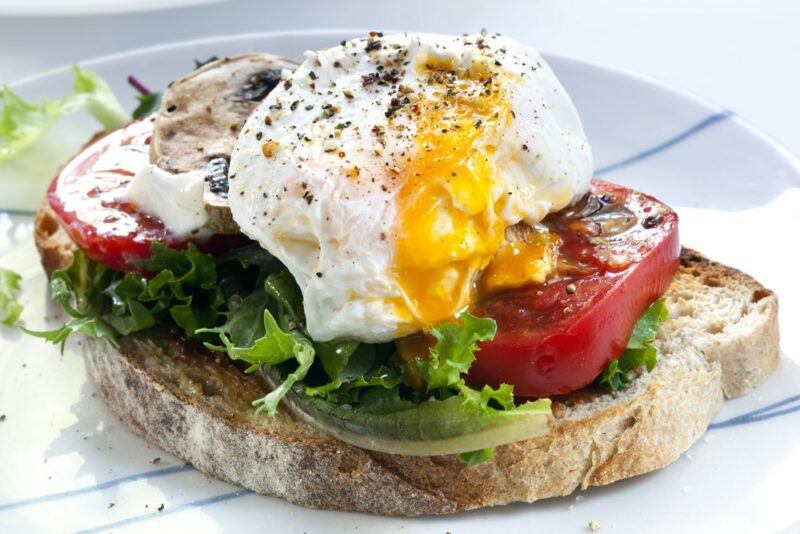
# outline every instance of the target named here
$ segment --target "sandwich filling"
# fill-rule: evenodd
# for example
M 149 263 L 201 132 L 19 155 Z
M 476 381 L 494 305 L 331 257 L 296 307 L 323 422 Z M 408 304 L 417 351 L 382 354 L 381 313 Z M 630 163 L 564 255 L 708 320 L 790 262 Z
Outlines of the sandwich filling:
M 162 160 L 172 152 L 158 116 L 184 112 L 175 106 L 190 96 L 173 93 L 157 113 L 125 125 L 92 143 L 61 170 L 48 191 L 49 205 L 78 248 L 72 266 L 52 274 L 53 295 L 71 317 L 60 330 L 32 333 L 61 344 L 74 331 L 117 344 L 122 336 L 158 327 L 177 328 L 181 334 L 242 364 L 243 372 L 260 372 L 273 389 L 264 399 L 253 399 L 259 413 L 275 414 L 281 401 L 299 417 L 343 440 L 370 449 L 403 454 L 460 454 L 470 464 L 491 459 L 491 447 L 548 432 L 549 398 L 594 385 L 617 391 L 656 363 L 655 335 L 667 312 L 661 299 L 678 267 L 679 242 L 676 212 L 651 196 L 592 178 L 592 155 L 575 108 L 546 62 L 532 49 L 500 35 L 439 36 L 374 34 L 310 53 L 296 69 L 264 74 L 271 82 L 240 129 L 231 153 L 192 156 L 197 167 L 171 171 L 153 163 L 152 140 L 156 135 Z M 232 69 L 225 59 L 202 67 L 203 76 L 217 83 L 213 68 Z M 229 83 L 256 85 L 262 74 Z M 234 86 L 223 94 L 251 94 Z

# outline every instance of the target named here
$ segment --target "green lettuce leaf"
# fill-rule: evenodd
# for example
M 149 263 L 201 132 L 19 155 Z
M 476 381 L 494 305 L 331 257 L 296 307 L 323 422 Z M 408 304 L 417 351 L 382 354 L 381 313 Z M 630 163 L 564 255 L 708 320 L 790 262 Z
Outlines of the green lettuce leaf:
M 72 68 L 74 74 L 73 93 L 62 99 L 66 113 L 73 113 L 80 110 L 84 110 L 98 120 L 106 130 L 114 129 L 129 122 L 129 117 L 106 82 L 99 75 L 74 64 Z
M 501 384 L 497 389 L 485 384 L 481 389 L 473 389 L 466 384 L 463 375 L 467 373 L 475 359 L 475 351 L 479 350 L 478 341 L 493 339 L 496 332 L 496 322 L 489 318 L 477 318 L 465 312 L 458 323 L 441 324 L 430 329 L 430 333 L 436 340 L 436 344 L 430 349 L 430 359 L 416 361 L 421 375 L 426 383 L 428 393 L 433 395 L 435 399 L 450 400 L 454 395 L 460 398 L 460 409 L 476 418 L 497 417 L 502 414 L 506 415 L 527 413 L 534 414 L 549 413 L 549 400 L 545 399 L 530 401 L 517 406 L 514 399 L 513 386 L 508 384 Z M 460 455 L 461 459 L 470 465 L 476 465 L 492 458 L 493 454 L 492 449 L 482 449 Z
M 10 326 L 16 325 L 23 308 L 17 299 L 21 290 L 20 286 L 21 276 L 15 272 L 4 268 L 0 268 L 0 323 Z
M 390 453 L 431 455 L 446 454 L 460 454 L 522 439 L 527 439 L 546 432 L 550 411 L 550 400 L 544 399 L 528 403 L 518 409 L 506 410 L 494 410 L 478 413 L 465 408 L 457 395 L 442 400 L 434 397 L 419 399 L 409 398 L 402 388 L 371 387 L 363 389 L 355 401 L 333 402 L 305 395 L 303 387 L 296 387 L 286 396 L 286 402 L 300 417 L 313 419 L 315 426 L 346 442 L 359 446 Z M 275 368 L 269 368 L 266 373 L 275 384 L 281 377 L 275 377 Z
M 461 379 L 461 375 L 467 372 L 475 358 L 474 351 L 478 350 L 477 341 L 492 339 L 496 332 L 496 324 L 494 320 L 487 318 L 478 318 L 464 312 L 461 324 L 451 323 L 442 324 L 430 329 L 430 334 L 434 336 L 437 342 L 430 352 L 430 359 L 418 361 L 419 370 L 427 385 L 428 391 L 457 385 Z
M 363 344 L 352 341 L 334 341 L 322 343 L 313 342 L 317 357 L 330 381 L 319 386 L 305 388 L 305 394 L 309 396 L 320 396 L 339 403 L 352 403 L 358 400 L 359 389 L 374 386 L 379 386 L 385 389 L 396 388 L 402 381 L 402 374 L 400 368 L 385 366 L 386 354 L 381 355 L 383 347 L 379 345 Z
M 461 316 L 461 323 L 447 323 L 431 328 L 430 332 L 436 340 L 436 344 L 430 351 L 430 359 L 416 361 L 427 387 L 427 391 L 442 399 L 457 393 L 461 398 L 463 407 L 477 413 L 485 413 L 495 410 L 515 410 L 513 386 L 503 383 L 496 389 L 486 385 L 480 391 L 467 386 L 462 376 L 467 373 L 475 358 L 474 352 L 480 349 L 476 342 L 492 339 L 496 332 L 496 322 L 489 318 L 478 318 L 466 313 Z
M 270 274 L 266 279 L 264 285 L 267 294 L 277 302 L 278 306 L 277 314 L 282 328 L 292 329 L 296 328 L 305 321 L 303 305 L 301 292 L 294 279 L 286 269 Z
M 295 369 L 288 373 L 284 381 L 264 398 L 256 400 L 253 404 L 258 406 L 256 413 L 266 412 L 271 416 L 276 416 L 278 403 L 294 384 L 305 377 L 313 362 L 315 353 L 311 342 L 301 333 L 297 331 L 287 332 L 281 329 L 270 311 L 266 308 L 267 292 L 259 290 L 247 296 L 239 306 L 227 313 L 227 320 L 223 325 L 215 328 L 202 328 L 197 333 L 212 333 L 218 335 L 222 345 L 206 342 L 205 345 L 212 350 L 225 351 L 231 359 L 244 361 L 251 364 L 245 372 L 254 372 L 264 365 L 274 366 L 292 360 L 296 363 Z M 257 321 L 260 314 L 262 322 Z
M 494 321 L 465 314 L 458 323 L 444 324 L 431 329 L 436 341 L 430 360 L 418 363 L 428 383 L 428 391 L 412 391 L 403 384 L 403 369 L 393 358 L 394 344 L 365 344 L 347 340 L 313 342 L 306 331 L 301 291 L 289 273 L 271 256 L 253 244 L 213 258 L 190 245 L 186 251 L 177 251 L 154 243 L 152 257 L 139 266 L 150 275 L 114 272 L 96 264 L 78 251 L 70 268 L 55 272 L 51 279 L 53 297 L 72 318 L 67 324 L 50 332 L 31 332 L 61 345 L 73 331 L 115 342 L 117 337 L 169 322 L 182 328 L 187 336 L 202 340 L 209 349 L 225 352 L 232 360 L 248 362 L 247 373 L 266 367 L 266 371 L 276 378 L 272 392 L 254 402 L 258 412 L 275 416 L 280 402 L 290 391 L 326 413 L 333 425 L 360 425 L 391 440 L 394 432 L 420 432 L 445 439 L 467 440 L 471 449 L 490 443 L 483 438 L 464 438 L 475 428 L 497 435 L 489 428 L 503 428 L 502 432 L 516 432 L 513 422 L 536 421 L 550 409 L 546 399 L 515 406 L 512 386 L 469 388 L 462 377 L 474 361 L 478 342 L 493 337 L 496 328 Z M 467 460 L 472 463 L 491 454 L 483 450 Z
M 114 345 L 118 345 L 116 331 L 101 318 L 102 308 L 103 290 L 117 274 L 91 261 L 80 251 L 75 251 L 72 264 L 68 268 L 57 270 L 52 273 L 50 282 L 52 297 L 72 319 L 61 327 L 47 331 L 35 331 L 22 327 L 23 331 L 33 336 L 42 338 L 60 346 L 63 353 L 66 340 L 72 332 L 80 332 L 94 338 L 105 338 Z
M 198 329 L 216 327 L 228 305 L 224 291 L 226 283 L 218 277 L 216 262 L 212 256 L 200 252 L 193 244 L 185 251 L 177 251 L 155 242 L 152 247 L 153 256 L 142 264 L 143 268 L 156 274 L 150 278 L 138 273 L 122 273 L 110 270 L 92 261 L 81 251 L 75 251 L 73 262 L 69 268 L 55 271 L 51 277 L 51 289 L 53 300 L 59 303 L 71 319 L 63 326 L 50 331 L 25 331 L 62 346 L 71 332 L 80 332 L 95 338 L 105 337 L 115 344 L 117 335 L 127 335 L 170 321 L 182 328 L 187 337 L 199 338 Z M 247 280 L 246 271 L 241 268 L 228 274 L 241 284 Z
M 625 350 L 619 359 L 611 361 L 596 380 L 597 384 L 612 391 L 618 391 L 626 389 L 632 380 L 631 371 L 643 365 L 647 371 L 651 372 L 656 363 L 658 351 L 652 344 L 656 337 L 662 323 L 667 320 L 669 314 L 663 298 L 654 302 L 642 315 L 635 326 Z
M 11 158 L 35 142 L 48 127 L 59 117 L 83 110 L 97 119 L 105 129 L 113 129 L 129 121 L 128 116 L 106 83 L 95 73 L 74 65 L 73 69 L 74 79 L 72 92 L 58 100 L 47 100 L 40 104 L 28 103 L 5 85 L 0 93 L 0 100 L 3 104 L 3 109 L 0 115 L 0 161 Z
M 479 413 L 491 410 L 510 410 L 515 408 L 513 390 L 513 386 L 506 384 L 502 384 L 496 389 L 486 385 L 480 390 L 476 390 L 468 387 L 460 380 L 459 387 L 459 392 L 463 399 L 462 404 L 465 408 L 473 410 Z
M 472 467 L 491 460 L 494 456 L 494 452 L 492 448 L 486 448 L 478 450 L 459 454 L 460 459 L 469 466 Z
M 138 103 L 132 114 L 132 119 L 141 119 L 157 111 L 161 104 L 162 95 L 159 91 L 147 94 L 136 96 Z
M 67 339 L 71 333 L 82 333 L 92 338 L 97 339 L 105 338 L 115 346 L 118 346 L 116 333 L 112 327 L 98 318 L 89 316 L 76 317 L 66 322 L 63 326 L 53 330 L 45 331 L 35 331 L 22 327 L 23 331 L 32 336 L 42 338 L 56 345 L 59 345 L 62 353 Z
M 217 282 L 216 263 L 212 257 L 202 253 L 192 244 L 184 251 L 177 251 L 155 242 L 152 247 L 153 257 L 141 263 L 144 269 L 157 274 L 150 279 L 139 273 L 129 273 L 111 282 L 102 292 L 109 298 L 110 307 L 102 316 L 103 320 L 111 325 L 122 336 L 154 326 L 160 317 L 167 315 L 190 337 L 195 337 L 198 329 L 216 326 L 226 299 Z

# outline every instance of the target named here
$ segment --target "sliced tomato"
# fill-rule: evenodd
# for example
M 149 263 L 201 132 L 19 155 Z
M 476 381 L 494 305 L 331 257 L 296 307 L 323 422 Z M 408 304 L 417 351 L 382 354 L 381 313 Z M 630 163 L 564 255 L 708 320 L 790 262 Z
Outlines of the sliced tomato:
M 476 315 L 495 318 L 498 330 L 494 340 L 483 342 L 466 379 L 472 386 L 512 384 L 516 395 L 527 397 L 551 396 L 568 393 L 590 384 L 602 371 L 610 361 L 619 357 L 625 349 L 635 323 L 646 308 L 667 290 L 679 266 L 678 216 L 674 211 L 654 198 L 615 184 L 594 179 L 590 194 L 575 206 L 550 216 L 542 222 L 561 237 L 559 274 L 545 284 L 490 295 L 479 303 L 474 311 Z
M 173 235 L 160 219 L 139 211 L 136 206 L 124 199 L 132 177 L 138 170 L 149 162 L 149 149 L 155 115 L 133 122 L 100 138 L 88 146 L 64 167 L 50 185 L 47 196 L 49 203 L 72 239 L 91 259 L 112 269 L 122 271 L 140 270 L 137 263 L 151 255 L 151 243 L 158 242 L 179 250 L 187 247 L 189 242 L 194 242 L 203 250 L 214 252 L 242 244 L 243 239 L 238 236 L 216 236 L 198 231 L 191 236 Z

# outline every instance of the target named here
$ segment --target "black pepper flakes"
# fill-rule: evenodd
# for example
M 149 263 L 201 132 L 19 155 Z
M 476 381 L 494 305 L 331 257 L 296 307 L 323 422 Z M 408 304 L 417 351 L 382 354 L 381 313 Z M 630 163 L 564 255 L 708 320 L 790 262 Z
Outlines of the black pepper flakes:
M 655 214 L 647 217 L 643 220 L 642 225 L 645 229 L 651 229 L 659 225 L 664 218 L 659 214 Z
M 367 86 L 371 85 L 379 81 L 379 73 L 369 73 L 362 76 L 362 85 Z
M 390 102 L 390 106 L 385 113 L 385 117 L 389 118 L 406 105 L 410 103 L 410 100 L 407 96 L 400 99 L 396 97 L 392 98 Z
M 391 84 L 397 83 L 400 79 L 398 69 L 391 69 L 382 73 L 380 77 L 382 81 Z

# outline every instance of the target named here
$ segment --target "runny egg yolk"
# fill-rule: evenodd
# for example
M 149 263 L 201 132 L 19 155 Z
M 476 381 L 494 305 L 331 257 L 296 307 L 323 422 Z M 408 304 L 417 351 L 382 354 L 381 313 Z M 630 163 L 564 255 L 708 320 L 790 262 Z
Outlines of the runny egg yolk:
M 447 65 L 428 65 L 424 67 L 433 73 L 428 80 L 442 90 L 437 99 L 423 99 L 411 107 L 416 126 L 415 153 L 402 171 L 402 179 L 397 198 L 396 244 L 394 266 L 395 275 L 405 295 L 404 307 L 411 315 L 405 319 L 421 328 L 450 320 L 470 303 L 476 274 L 487 266 L 502 243 L 506 224 L 498 215 L 506 196 L 495 199 L 496 180 L 491 141 L 510 122 L 511 110 L 498 83 L 489 79 L 486 69 L 473 69 L 468 72 L 453 73 Z
M 556 234 L 546 231 L 533 231 L 523 239 L 512 242 L 508 241 L 503 243 L 486 269 L 481 273 L 478 283 L 478 294 L 485 295 L 530 284 L 541 284 L 545 282 L 550 274 L 556 270 L 560 240 Z
M 475 64 L 470 70 L 454 71 L 450 63 L 426 62 L 424 66 L 430 84 L 436 87 L 435 98 L 422 99 L 410 107 L 416 128 L 414 154 L 401 172 L 401 184 L 397 198 L 394 273 L 404 293 L 404 298 L 397 302 L 398 312 L 404 320 L 423 330 L 433 325 L 451 320 L 476 300 L 476 296 L 530 284 L 543 283 L 555 269 L 559 242 L 555 234 L 531 231 L 523 240 L 505 242 L 506 223 L 499 215 L 506 199 L 505 192 L 498 194 L 497 178 L 492 156 L 494 149 L 493 142 L 510 122 L 512 115 L 498 76 L 493 77 L 485 65 Z

